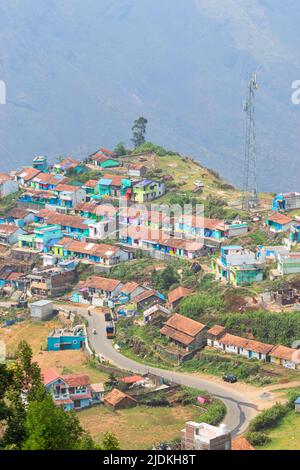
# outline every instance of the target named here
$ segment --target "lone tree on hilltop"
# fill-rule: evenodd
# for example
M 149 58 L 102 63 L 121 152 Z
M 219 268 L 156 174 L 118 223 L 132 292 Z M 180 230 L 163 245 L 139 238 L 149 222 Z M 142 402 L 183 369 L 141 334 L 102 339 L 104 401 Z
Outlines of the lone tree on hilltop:
M 140 117 L 134 121 L 132 129 L 133 134 L 132 143 L 133 143 L 135 148 L 139 147 L 141 145 L 145 142 L 146 128 L 148 121 L 145 117 Z

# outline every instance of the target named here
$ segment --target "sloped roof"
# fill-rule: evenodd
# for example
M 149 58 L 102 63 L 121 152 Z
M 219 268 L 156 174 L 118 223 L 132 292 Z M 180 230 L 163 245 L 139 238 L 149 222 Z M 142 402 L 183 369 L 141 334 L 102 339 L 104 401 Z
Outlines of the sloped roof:
M 268 220 L 282 225 L 284 225 L 290 223 L 294 220 L 289 217 L 289 216 L 282 214 L 278 212 L 274 212 L 270 214 L 269 213 Z
M 226 329 L 224 326 L 216 325 L 215 325 L 207 331 L 207 333 L 213 336 L 217 336 L 223 333 L 225 333 Z
M 133 384 L 137 382 L 143 381 L 145 379 L 141 376 L 137 375 L 134 375 L 130 376 L 124 377 L 118 380 L 126 384 Z
M 83 373 L 80 373 L 76 374 L 64 374 L 60 376 L 70 387 L 74 387 L 85 386 L 90 384 L 90 379 L 88 375 Z
M 184 287 L 183 286 L 179 286 L 179 287 L 169 292 L 168 297 L 168 301 L 169 303 L 173 303 L 187 296 L 192 293 L 192 290 Z
M 175 313 L 175 314 L 171 316 L 165 324 L 165 326 L 166 326 L 188 335 L 192 337 L 194 337 L 200 332 L 207 327 L 206 326 L 206 325 L 179 314 Z
M 124 286 L 120 289 L 120 293 L 121 292 L 125 294 L 130 294 L 141 285 L 137 284 L 139 283 L 133 282 L 128 282 L 124 284 Z
M 58 372 L 51 368 L 44 371 L 42 371 L 42 376 L 44 384 L 46 385 L 58 379 L 60 376 Z
M 110 405 L 113 406 L 115 406 L 119 404 L 125 398 L 129 399 L 134 402 L 136 402 L 136 400 L 129 395 L 117 389 L 113 389 L 105 398 L 105 402 Z
M 16 176 L 23 178 L 24 181 L 27 182 L 31 180 L 41 173 L 41 171 L 31 167 L 27 168 L 25 168 L 16 173 Z
M 82 281 L 78 284 L 78 288 L 83 288 L 83 287 L 99 289 L 100 290 L 111 292 L 115 290 L 121 283 L 121 281 L 119 280 L 101 277 L 96 275 L 89 277 L 86 281 Z
M 241 348 L 264 354 L 268 354 L 274 347 L 274 345 L 264 343 L 257 341 L 244 338 L 227 333 L 220 339 L 221 344 L 230 345 Z
M 270 356 L 281 359 L 289 361 L 292 361 L 300 363 L 300 350 L 295 349 L 291 348 L 281 345 L 278 345 L 274 347 L 273 348 L 269 354 Z

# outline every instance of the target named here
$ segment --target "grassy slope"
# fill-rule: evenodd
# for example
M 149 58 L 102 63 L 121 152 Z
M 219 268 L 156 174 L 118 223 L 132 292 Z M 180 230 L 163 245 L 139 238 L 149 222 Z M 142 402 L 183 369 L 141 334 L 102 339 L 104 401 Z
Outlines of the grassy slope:
M 106 431 L 110 431 L 116 434 L 119 440 L 122 449 L 147 449 L 152 447 L 156 443 L 173 440 L 180 436 L 180 431 L 187 420 L 199 420 L 199 409 L 195 406 L 178 406 L 169 408 L 163 407 L 152 408 L 144 406 L 139 406 L 135 408 L 116 411 L 112 411 L 103 406 L 99 406 L 80 412 L 78 416 L 84 428 L 88 430 L 97 441 L 100 441 Z

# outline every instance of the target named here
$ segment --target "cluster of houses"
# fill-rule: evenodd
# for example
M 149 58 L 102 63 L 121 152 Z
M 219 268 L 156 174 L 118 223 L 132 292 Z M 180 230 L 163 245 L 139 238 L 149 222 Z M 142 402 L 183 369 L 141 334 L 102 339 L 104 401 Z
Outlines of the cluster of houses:
M 300 350 L 280 345 L 272 345 L 230 334 L 224 326 L 216 325 L 209 329 L 206 325 L 176 313 L 169 317 L 160 330 L 161 335 L 167 337 L 176 348 L 174 351 L 181 360 L 185 360 L 189 358 L 203 347 L 207 346 L 230 354 L 234 354 L 249 359 L 256 359 L 260 361 L 267 362 L 300 371 Z

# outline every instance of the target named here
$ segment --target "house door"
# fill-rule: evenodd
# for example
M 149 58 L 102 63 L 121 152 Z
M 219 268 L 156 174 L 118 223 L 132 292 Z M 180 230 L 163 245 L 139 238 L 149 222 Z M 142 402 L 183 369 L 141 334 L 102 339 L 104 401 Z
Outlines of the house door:
M 74 400 L 74 408 L 77 409 L 81 407 L 81 401 L 79 400 Z

